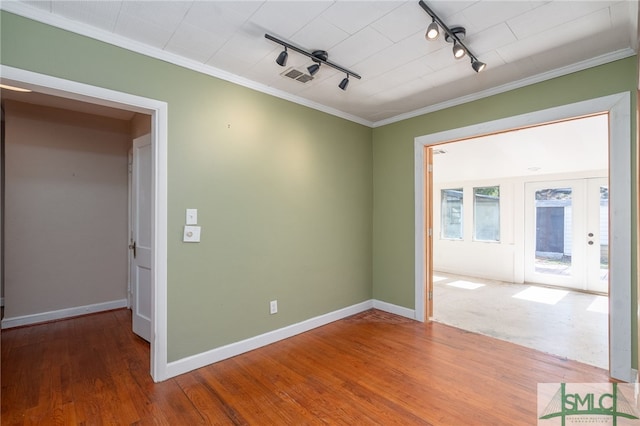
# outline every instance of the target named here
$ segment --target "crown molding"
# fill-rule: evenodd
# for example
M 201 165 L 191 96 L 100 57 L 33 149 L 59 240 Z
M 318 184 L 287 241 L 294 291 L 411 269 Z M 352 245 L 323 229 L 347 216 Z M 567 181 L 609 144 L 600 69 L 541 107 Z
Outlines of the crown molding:
M 354 122 L 369 127 L 373 127 L 373 122 L 345 112 L 286 92 L 193 60 L 144 44 L 110 32 L 68 19 L 18 1 L 5 1 L 0 1 L 0 9 L 26 18 L 116 46 L 192 70 L 285 100 Z
M 474 101 L 534 84 L 594 67 L 635 55 L 635 52 L 629 48 L 625 48 L 566 66 L 502 85 L 450 100 L 422 108 L 386 119 L 374 122 L 372 127 L 376 128 L 408 119 Z

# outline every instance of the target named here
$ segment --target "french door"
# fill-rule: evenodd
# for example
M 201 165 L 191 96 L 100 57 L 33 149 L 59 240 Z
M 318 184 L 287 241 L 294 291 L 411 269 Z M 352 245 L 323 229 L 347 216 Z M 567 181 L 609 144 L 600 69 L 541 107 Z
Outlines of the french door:
M 608 250 L 609 246 L 608 229 L 609 198 L 607 177 L 569 180 L 527 183 L 525 189 L 525 281 L 535 283 L 560 286 L 600 293 L 608 293 Z

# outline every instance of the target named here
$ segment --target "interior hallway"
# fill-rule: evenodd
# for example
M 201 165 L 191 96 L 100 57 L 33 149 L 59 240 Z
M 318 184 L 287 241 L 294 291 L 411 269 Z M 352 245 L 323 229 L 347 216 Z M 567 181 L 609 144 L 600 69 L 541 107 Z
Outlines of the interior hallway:
M 475 332 L 602 368 L 608 370 L 608 296 L 571 291 L 566 289 L 502 282 L 435 272 L 434 277 L 434 320 L 466 330 Z

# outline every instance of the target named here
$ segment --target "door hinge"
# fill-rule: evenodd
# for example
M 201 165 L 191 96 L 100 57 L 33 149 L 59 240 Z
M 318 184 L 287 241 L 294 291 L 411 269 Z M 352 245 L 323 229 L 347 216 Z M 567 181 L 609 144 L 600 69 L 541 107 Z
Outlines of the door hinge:
M 428 300 L 433 300 L 433 292 L 431 289 L 428 293 Z
M 431 228 L 429 228 L 428 231 L 428 236 L 431 237 L 432 237 L 433 233 L 433 229 Z
M 433 166 L 432 164 L 428 164 L 427 169 L 429 173 L 433 172 Z

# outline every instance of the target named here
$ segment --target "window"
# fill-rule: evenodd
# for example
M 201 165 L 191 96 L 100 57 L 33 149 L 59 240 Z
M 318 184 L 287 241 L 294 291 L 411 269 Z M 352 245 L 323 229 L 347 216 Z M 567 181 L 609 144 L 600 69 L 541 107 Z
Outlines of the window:
M 474 188 L 474 240 L 479 241 L 500 241 L 500 189 L 498 185 L 491 187 L 484 187 Z
M 445 189 L 441 190 L 441 237 L 445 239 L 457 239 L 461 240 L 463 237 L 463 191 L 462 187 L 457 189 Z

